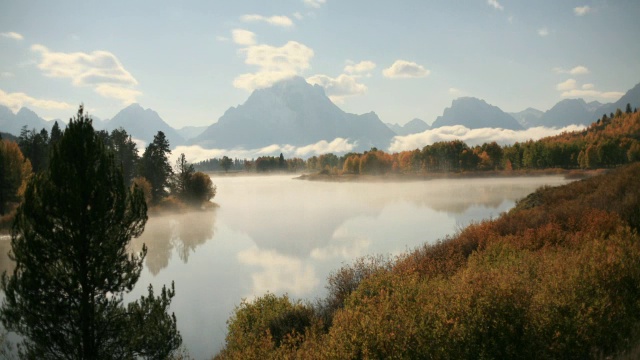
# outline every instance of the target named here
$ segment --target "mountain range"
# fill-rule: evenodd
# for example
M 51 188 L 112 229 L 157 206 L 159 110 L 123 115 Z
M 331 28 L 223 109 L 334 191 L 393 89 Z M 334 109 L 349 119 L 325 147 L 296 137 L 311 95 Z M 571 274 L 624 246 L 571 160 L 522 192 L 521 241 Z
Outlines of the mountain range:
M 396 123 L 392 124 L 388 123 L 386 125 L 393 131 L 398 135 L 403 136 L 423 132 L 431 129 L 431 126 L 422 120 L 417 118 L 415 118 L 404 125 L 400 125 Z
M 269 88 L 255 90 L 244 104 L 228 109 L 220 119 L 189 143 L 207 148 L 242 148 L 246 149 L 259 148 L 275 144 L 287 144 L 297 146 L 313 144 L 323 140 L 331 141 L 337 138 L 344 138 L 356 142 L 359 149 L 367 150 L 374 146 L 388 145 L 395 133 L 390 129 L 372 112 L 360 115 L 346 113 L 335 105 L 326 95 L 323 88 L 317 85 L 311 85 L 299 76 L 279 82 Z
M 344 112 L 327 97 L 322 87 L 308 84 L 301 76 L 279 82 L 268 88 L 255 90 L 243 104 L 228 109 L 218 121 L 207 127 L 187 126 L 177 130 L 168 125 L 153 109 L 145 109 L 138 104 L 129 105 L 110 119 L 102 120 L 93 116 L 95 129 L 111 131 L 121 126 L 135 138 L 150 143 L 158 130 L 164 132 L 172 147 L 180 145 L 199 145 L 205 148 L 230 149 L 234 148 L 255 149 L 275 144 L 301 146 L 342 138 L 356 143 L 356 151 L 368 150 L 372 147 L 387 148 L 393 137 L 423 132 L 432 128 L 451 125 L 463 125 L 471 129 L 490 127 L 517 130 L 538 126 L 553 127 L 562 127 L 572 124 L 588 125 L 605 114 L 614 113 L 618 108 L 624 110 L 628 102 L 633 107 L 640 107 L 640 84 L 636 85 L 616 102 L 605 104 L 594 101 L 588 103 L 582 99 L 564 99 L 545 112 L 532 108 L 514 113 L 507 113 L 481 99 L 466 97 L 455 99 L 430 126 L 424 120 L 414 119 L 404 125 L 383 123 L 374 112 L 359 115 Z M 15 114 L 7 107 L 0 105 L 0 132 L 18 136 L 22 127 L 50 130 L 55 122 L 42 119 L 30 109 L 23 107 Z

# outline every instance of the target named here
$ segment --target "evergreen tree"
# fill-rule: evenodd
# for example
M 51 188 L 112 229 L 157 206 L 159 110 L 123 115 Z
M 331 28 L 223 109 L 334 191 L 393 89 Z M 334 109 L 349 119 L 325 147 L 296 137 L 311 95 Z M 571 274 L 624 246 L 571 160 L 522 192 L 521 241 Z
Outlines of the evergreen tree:
M 632 112 L 631 104 L 629 103 L 627 103 L 626 108 L 626 114 L 631 114 Z
M 220 163 L 220 165 L 224 170 L 226 173 L 230 169 L 233 164 L 233 162 L 231 158 L 230 158 L 225 155 L 221 160 Z
M 49 146 L 52 147 L 59 141 L 62 136 L 63 133 L 59 126 L 58 122 L 56 120 L 52 128 L 49 140 Z
M 154 138 L 153 142 L 147 146 L 140 163 L 140 174 L 149 181 L 152 187 L 152 192 L 153 202 L 158 202 L 167 196 L 167 189 L 170 185 L 170 182 L 173 171 L 167 157 L 171 153 L 168 141 L 162 131 L 158 131 Z
M 11 236 L 11 257 L 17 264 L 11 275 L 3 274 L 1 285 L 6 297 L 0 309 L 0 319 L 7 330 L 16 332 L 22 336 L 21 357 L 31 359 L 98 359 L 167 358 L 181 343 L 174 316 L 166 312 L 175 291 L 164 288 L 160 297 L 154 297 L 151 287 L 147 296 L 125 308 L 122 298 L 124 293 L 131 291 L 139 278 L 147 248 L 137 255 L 128 254 L 127 249 L 130 240 L 143 232 L 147 217 L 143 194 L 136 187 L 131 193 L 123 181 L 121 172 L 93 129 L 91 121 L 81 106 L 75 119 L 71 120 L 62 137 L 52 151 L 48 170 L 34 176 L 27 186 L 24 202 L 18 209 Z
M 118 165 L 122 166 L 123 176 L 126 184 L 130 184 L 135 176 L 135 172 L 140 158 L 138 154 L 137 146 L 130 135 L 123 128 L 119 128 L 112 131 L 109 137 L 110 146 L 114 153 L 115 159 Z
M 28 131 L 26 126 L 23 126 L 18 140 L 18 144 L 24 156 L 30 160 L 34 172 L 38 173 L 43 171 L 47 168 L 48 164 L 49 138 L 47 130 L 43 128 L 39 133 L 34 129 Z
M 172 190 L 178 197 L 183 198 L 187 196 L 191 179 L 191 178 L 195 172 L 193 165 L 188 163 L 183 152 L 176 161 L 175 167 L 174 178 L 172 184 Z

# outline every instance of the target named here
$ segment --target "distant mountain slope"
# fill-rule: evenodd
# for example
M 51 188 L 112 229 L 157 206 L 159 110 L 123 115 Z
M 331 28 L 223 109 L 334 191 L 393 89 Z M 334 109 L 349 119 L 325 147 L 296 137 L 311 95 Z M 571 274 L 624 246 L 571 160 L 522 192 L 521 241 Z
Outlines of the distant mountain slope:
M 532 126 L 558 127 L 558 128 L 574 124 L 579 125 L 589 125 L 594 121 L 593 116 L 594 112 L 590 110 L 589 105 L 582 99 L 566 99 L 559 102 L 550 109 L 544 113 L 542 117 Z
M 179 129 L 177 129 L 177 132 L 184 138 L 182 139 L 188 140 L 192 139 L 203 133 L 208 127 L 209 126 L 186 126 Z
M 530 107 L 522 111 L 514 113 L 507 113 L 516 119 L 524 128 L 532 127 L 532 124 L 537 124 L 542 116 L 543 116 L 544 112 L 534 108 Z
M 382 123 L 375 113 L 359 115 L 346 113 L 332 103 L 320 86 L 312 86 L 299 76 L 276 83 L 271 87 L 254 91 L 243 105 L 229 108 L 219 120 L 190 142 L 209 148 L 258 148 L 274 144 L 288 144 L 298 146 L 312 144 L 322 140 L 331 141 L 338 137 L 347 138 L 358 143 L 358 148 L 367 150 L 373 146 L 386 148 L 395 133 Z
M 0 105 L 0 130 L 3 132 L 9 133 L 15 136 L 19 136 L 22 127 L 26 125 L 29 130 L 35 129 L 39 132 L 43 127 L 48 131 L 50 131 L 55 121 L 48 121 L 40 117 L 33 111 L 25 107 L 23 107 L 15 114 L 7 107 Z
M 606 104 L 597 109 L 594 114 L 593 121 L 599 118 L 604 114 L 616 113 L 615 112 L 618 108 L 625 112 L 627 103 L 631 105 L 632 109 L 636 108 L 640 108 L 640 83 L 629 90 L 617 101 L 611 104 Z
M 410 121 L 403 126 L 396 123 L 392 124 L 387 123 L 386 125 L 393 131 L 398 135 L 404 136 L 423 132 L 432 128 L 427 123 L 420 119 L 416 118 Z
M 432 125 L 432 129 L 444 126 L 461 125 L 471 129 L 482 128 L 499 128 L 515 130 L 520 130 L 524 128 L 515 118 L 495 106 L 488 104 L 483 100 L 471 97 L 462 97 L 452 101 L 452 106 L 444 110 L 443 115 L 438 117 Z
M 179 145 L 183 145 L 185 141 L 181 135 L 161 118 L 158 113 L 150 109 L 144 109 L 137 103 L 128 106 L 119 112 L 110 120 L 106 121 L 103 125 L 105 130 L 110 131 L 122 127 L 133 137 L 144 141 L 148 144 L 153 141 L 153 137 L 160 131 L 164 132 L 172 148 Z

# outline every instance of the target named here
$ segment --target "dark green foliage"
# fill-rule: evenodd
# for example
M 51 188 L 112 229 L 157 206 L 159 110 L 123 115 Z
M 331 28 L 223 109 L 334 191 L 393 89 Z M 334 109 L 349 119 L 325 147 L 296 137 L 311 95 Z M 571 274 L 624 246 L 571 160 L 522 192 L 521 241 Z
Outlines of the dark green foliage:
M 173 171 L 167 156 L 171 153 L 168 141 L 161 130 L 154 137 L 153 142 L 147 146 L 140 162 L 140 175 L 148 180 L 152 187 L 152 192 L 153 202 L 157 203 L 167 196 L 171 178 Z
M 169 315 L 168 312 L 171 301 L 175 294 L 174 284 L 172 283 L 170 291 L 164 286 L 159 297 L 154 296 L 152 285 L 149 286 L 147 297 L 142 296 L 138 302 L 130 303 L 127 309 L 130 316 L 130 320 L 127 337 L 131 340 L 130 348 L 137 350 L 138 355 L 148 359 L 160 360 L 168 358 L 174 351 L 180 347 L 182 340 L 180 333 L 176 330 L 176 318 L 174 314 Z
M 13 274 L 3 274 L 1 286 L 6 296 L 0 311 L 0 319 L 6 328 L 23 336 L 21 352 L 23 358 L 52 359 L 128 359 L 149 352 L 142 342 L 132 342 L 129 332 L 133 325 L 139 326 L 140 316 L 165 327 L 156 331 L 167 335 L 163 341 L 173 347 L 180 342 L 175 326 L 175 317 L 170 321 L 155 321 L 156 313 L 135 311 L 137 306 L 142 309 L 158 306 L 165 309 L 174 292 L 155 299 L 152 294 L 127 310 L 122 303 L 122 295 L 132 290 L 140 276 L 146 249 L 136 255 L 127 253 L 127 247 L 132 237 L 137 237 L 143 232 L 147 217 L 143 194 L 137 188 L 130 192 L 122 177 L 122 172 L 93 129 L 91 122 L 81 106 L 75 119 L 71 120 L 63 135 L 52 151 L 49 169 L 33 177 L 27 187 L 24 201 L 18 209 L 11 236 L 11 257 L 16 264 Z
M 217 189 L 215 185 L 212 183 L 211 178 L 207 175 L 201 172 L 196 172 L 190 176 L 188 183 L 187 191 L 185 197 L 188 202 L 199 207 L 210 200 L 215 197 Z
M 49 138 L 48 132 L 43 128 L 39 133 L 34 129 L 28 131 L 25 125 L 21 130 L 18 140 L 18 144 L 24 156 L 30 160 L 34 172 L 37 173 L 44 171 L 48 166 Z
M 109 147 L 114 153 L 116 164 L 122 166 L 123 177 L 126 184 L 130 184 L 136 175 L 136 172 L 140 158 L 138 154 L 137 146 L 130 135 L 122 128 L 120 128 L 112 131 L 109 137 Z
M 226 171 L 227 173 L 233 164 L 233 160 L 225 155 L 221 160 L 220 162 L 220 166 L 224 169 L 225 173 Z
M 49 140 L 49 144 L 50 148 L 51 148 L 56 145 L 58 141 L 59 141 L 63 134 L 63 131 L 61 130 L 57 121 L 56 120 L 52 128 L 51 133 Z
M 172 193 L 180 198 L 184 198 L 188 196 L 190 182 L 191 178 L 195 172 L 193 165 L 188 163 L 184 154 L 182 153 L 176 161 L 174 169 L 174 174 L 171 185 Z

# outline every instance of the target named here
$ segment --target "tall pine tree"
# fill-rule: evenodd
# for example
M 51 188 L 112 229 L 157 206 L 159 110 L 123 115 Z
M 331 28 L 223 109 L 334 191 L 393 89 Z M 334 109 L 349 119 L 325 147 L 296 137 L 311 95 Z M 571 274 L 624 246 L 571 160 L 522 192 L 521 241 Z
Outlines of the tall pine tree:
M 131 193 L 123 180 L 121 171 L 94 131 L 91 121 L 81 106 L 76 117 L 70 123 L 51 154 L 49 168 L 33 177 L 27 186 L 24 201 L 18 209 L 11 236 L 11 257 L 17 265 L 11 275 L 3 274 L 1 286 L 6 296 L 0 310 L 0 318 L 6 329 L 22 335 L 21 357 L 32 359 L 126 359 L 138 357 L 167 358 L 182 342 L 174 316 L 166 313 L 175 290 L 163 288 L 160 296 L 154 296 L 150 287 L 148 296 L 124 307 L 123 294 L 131 291 L 139 278 L 147 248 L 135 256 L 126 252 L 130 240 L 143 232 L 147 217 L 143 195 L 137 188 Z
M 140 162 L 140 174 L 149 181 L 152 187 L 152 201 L 157 203 L 167 196 L 173 171 L 168 159 L 168 156 L 171 152 L 168 141 L 162 131 L 158 131 L 158 133 L 154 136 L 154 140 L 147 146 Z

